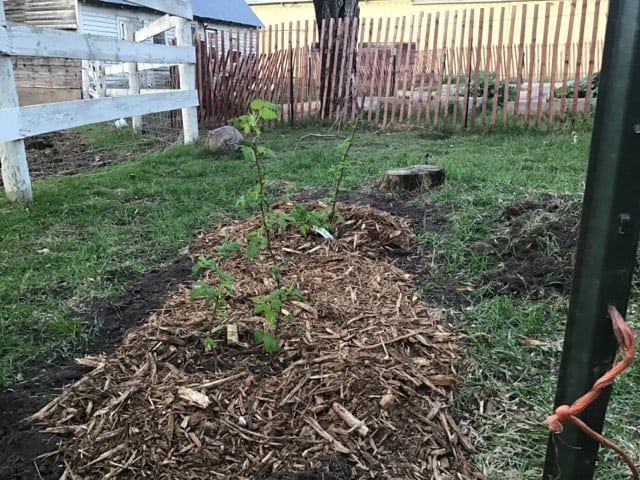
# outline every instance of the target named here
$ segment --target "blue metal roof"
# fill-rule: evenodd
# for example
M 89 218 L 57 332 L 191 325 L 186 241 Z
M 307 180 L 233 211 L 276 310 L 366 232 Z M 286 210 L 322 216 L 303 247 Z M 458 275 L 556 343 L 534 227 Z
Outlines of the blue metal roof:
M 192 7 L 194 16 L 202 18 L 212 19 L 220 21 L 252 26 L 261 27 L 262 23 L 253 11 L 247 4 L 245 0 L 190 0 Z
M 188 0 L 191 4 L 194 17 L 205 20 L 216 21 L 257 27 L 261 27 L 262 23 L 247 4 L 245 0 Z M 104 3 L 114 4 L 129 7 L 136 7 L 136 5 L 126 0 L 100 0 Z

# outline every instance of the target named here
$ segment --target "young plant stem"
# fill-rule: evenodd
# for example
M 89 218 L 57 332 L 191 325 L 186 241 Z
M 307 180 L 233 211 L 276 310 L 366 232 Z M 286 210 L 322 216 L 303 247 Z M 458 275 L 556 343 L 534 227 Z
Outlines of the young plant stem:
M 333 196 L 332 204 L 330 213 L 328 219 L 329 223 L 333 221 L 335 215 L 337 200 L 341 185 L 344 179 L 346 172 L 345 160 L 347 159 L 353 140 L 358 123 L 358 120 L 356 119 L 346 148 L 341 157 L 340 164 L 340 171 Z
M 217 317 L 218 313 L 218 309 L 220 304 L 220 301 L 219 296 L 217 296 L 213 307 L 212 316 L 212 320 L 211 330 L 212 332 L 215 327 L 215 321 Z
M 277 264 L 277 259 L 272 249 L 271 240 L 271 229 L 269 228 L 266 216 L 265 203 L 263 198 L 264 188 L 264 178 L 259 157 L 257 153 L 256 144 L 257 136 L 253 141 L 252 147 L 255 153 L 255 162 L 258 179 L 259 197 L 259 204 L 262 222 L 262 226 L 264 230 L 267 244 L 267 250 L 274 264 Z M 279 278 L 276 278 L 277 287 L 280 288 L 280 282 Z

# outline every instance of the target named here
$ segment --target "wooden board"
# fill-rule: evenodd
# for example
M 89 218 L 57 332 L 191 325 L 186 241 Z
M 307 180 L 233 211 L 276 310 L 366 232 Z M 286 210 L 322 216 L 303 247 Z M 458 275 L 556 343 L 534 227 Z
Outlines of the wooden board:
M 135 95 L 122 97 L 111 97 L 96 99 L 27 106 L 18 108 L 10 108 L 0 109 L 0 123 L 3 127 L 0 131 L 0 142 L 6 142 L 54 131 L 136 115 L 142 115 L 188 107 L 195 107 L 199 104 L 196 90 L 181 90 L 164 93 Z

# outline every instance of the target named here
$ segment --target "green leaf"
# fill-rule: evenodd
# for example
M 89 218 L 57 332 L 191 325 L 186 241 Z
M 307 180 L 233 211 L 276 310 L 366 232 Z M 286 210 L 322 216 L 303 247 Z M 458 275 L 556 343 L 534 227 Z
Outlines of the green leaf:
M 251 100 L 250 107 L 252 110 L 260 110 L 268 106 L 268 102 L 265 101 L 260 99 L 256 99 L 252 101 Z
M 218 270 L 217 272 L 220 282 L 221 286 L 224 286 L 226 289 L 226 286 L 231 285 L 235 282 L 235 278 L 231 275 L 221 270 Z
M 228 241 L 223 244 L 213 248 L 218 252 L 224 257 L 229 257 L 232 253 L 241 249 L 241 244 L 237 242 L 233 241 Z
M 258 156 L 265 157 L 272 157 L 274 156 L 274 152 L 270 148 L 263 146 L 257 146 L 256 148 L 256 152 Z
M 345 155 L 348 151 L 351 146 L 352 142 L 351 136 L 342 141 L 338 147 L 338 151 L 343 155 Z
M 258 254 L 266 245 L 266 238 L 263 236 L 254 236 L 249 239 L 246 252 L 246 259 L 250 260 L 254 259 Z
M 263 341 L 264 336 L 265 332 L 261 329 L 256 329 L 254 332 L 254 341 L 256 341 L 258 343 L 262 343 Z
M 193 265 L 192 270 L 192 275 L 195 276 L 199 275 L 202 271 L 208 269 L 213 270 L 217 270 L 218 266 L 215 260 L 209 259 L 203 256 L 200 256 L 197 262 Z
M 259 203 L 262 198 L 262 187 L 258 182 L 248 193 L 248 195 L 254 202 Z
M 282 270 L 278 265 L 273 265 L 269 270 L 269 274 L 276 280 L 278 280 L 280 278 Z
M 265 120 L 273 120 L 277 119 L 277 114 L 275 110 L 268 108 L 264 108 L 260 110 L 260 117 Z
M 235 203 L 236 207 L 243 209 L 246 209 L 247 207 L 247 199 L 245 195 L 240 195 L 242 196 L 239 196 Z
M 247 161 L 254 162 L 255 162 L 256 156 L 255 152 L 254 151 L 250 146 L 244 145 L 240 145 L 240 149 L 243 159 Z
M 212 349 L 216 347 L 218 342 L 214 339 L 210 337 L 205 337 L 202 341 L 204 349 L 207 351 Z
M 218 297 L 218 293 L 212 286 L 207 283 L 203 281 L 196 281 L 192 289 L 189 296 L 191 300 L 204 299 L 208 302 L 214 300 Z
M 274 353 L 278 352 L 280 348 L 278 342 L 277 338 L 275 334 L 271 332 L 264 332 L 262 339 L 263 347 L 265 352 L 270 353 Z

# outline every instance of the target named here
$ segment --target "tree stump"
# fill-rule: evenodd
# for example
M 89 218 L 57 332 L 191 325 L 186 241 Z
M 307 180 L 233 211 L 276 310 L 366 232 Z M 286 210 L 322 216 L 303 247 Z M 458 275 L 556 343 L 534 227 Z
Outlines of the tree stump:
M 445 174 L 443 168 L 435 165 L 415 165 L 413 166 L 390 170 L 386 172 L 380 183 L 380 189 L 387 191 L 397 190 L 399 189 L 411 191 L 416 189 L 423 192 L 432 187 L 442 185 L 445 179 Z

